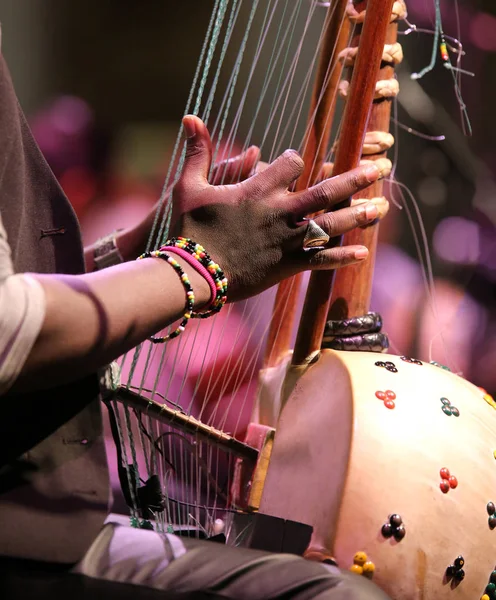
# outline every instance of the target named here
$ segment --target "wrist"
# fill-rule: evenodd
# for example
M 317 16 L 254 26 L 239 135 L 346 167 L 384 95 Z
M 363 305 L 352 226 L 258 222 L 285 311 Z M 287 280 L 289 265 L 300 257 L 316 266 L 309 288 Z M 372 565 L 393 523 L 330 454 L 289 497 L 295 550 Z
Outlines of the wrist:
M 208 283 L 188 262 L 178 255 L 174 255 L 174 259 L 178 262 L 187 275 L 191 283 L 195 297 L 194 310 L 200 310 L 209 304 L 211 297 L 210 287 Z
M 211 291 L 210 300 L 205 310 L 199 311 L 193 311 L 192 316 L 195 318 L 207 318 L 219 312 L 227 301 L 228 280 L 221 268 L 210 256 L 204 247 L 190 239 L 180 236 L 171 238 L 159 249 L 166 254 L 169 252 L 183 257 L 208 283 Z

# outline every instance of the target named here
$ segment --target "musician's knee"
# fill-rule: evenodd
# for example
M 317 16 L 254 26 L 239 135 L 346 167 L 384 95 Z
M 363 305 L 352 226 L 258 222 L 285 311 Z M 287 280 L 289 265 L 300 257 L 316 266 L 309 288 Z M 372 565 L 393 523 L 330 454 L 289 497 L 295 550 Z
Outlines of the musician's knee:
M 327 588 L 326 592 L 322 591 L 319 595 L 313 596 L 321 600 L 389 600 L 389 597 L 377 586 L 371 581 L 363 576 L 355 574 L 349 571 L 340 569 L 332 565 L 322 564 L 323 568 L 327 569 L 332 577 L 332 584 Z

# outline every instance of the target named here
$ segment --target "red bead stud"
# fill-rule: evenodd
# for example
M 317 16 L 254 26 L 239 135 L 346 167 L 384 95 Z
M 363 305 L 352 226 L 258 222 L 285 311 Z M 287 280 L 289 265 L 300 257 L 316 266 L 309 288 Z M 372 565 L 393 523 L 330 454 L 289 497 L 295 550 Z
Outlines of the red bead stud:
M 440 473 L 441 478 L 447 480 L 450 478 L 450 473 L 449 469 L 445 468 L 441 468 Z
M 441 480 L 440 487 L 441 491 L 446 494 L 450 489 L 454 489 L 458 486 L 458 482 L 457 478 L 453 475 L 451 475 L 449 469 L 445 468 L 440 468 L 440 474 Z
M 441 491 L 446 494 L 450 490 L 450 486 L 448 482 L 449 481 L 444 480 L 442 482 L 441 480 L 440 487 Z
M 458 485 L 458 481 L 456 477 L 454 476 L 450 476 L 448 481 L 451 489 L 455 489 Z
M 379 399 L 384 402 L 385 407 L 389 409 L 394 409 L 395 405 L 394 401 L 396 398 L 396 394 L 392 390 L 388 390 L 384 391 L 379 390 L 375 392 L 375 396 Z

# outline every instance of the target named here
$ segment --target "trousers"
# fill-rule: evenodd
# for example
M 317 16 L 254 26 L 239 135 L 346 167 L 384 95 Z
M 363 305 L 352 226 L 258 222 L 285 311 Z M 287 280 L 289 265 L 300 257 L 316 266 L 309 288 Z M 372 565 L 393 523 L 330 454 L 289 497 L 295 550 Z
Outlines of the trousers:
M 290 600 L 388 600 L 388 596 L 367 579 L 336 567 L 309 561 L 295 555 L 270 553 L 256 550 L 226 546 L 218 543 L 179 537 L 172 534 L 160 534 L 150 530 L 135 529 L 122 524 L 122 518 L 111 515 L 101 532 L 84 557 L 74 568 L 73 572 L 100 579 L 174 592 L 211 592 L 222 597 L 238 600 L 270 600 L 277 599 Z M 139 600 L 138 588 L 135 599 Z

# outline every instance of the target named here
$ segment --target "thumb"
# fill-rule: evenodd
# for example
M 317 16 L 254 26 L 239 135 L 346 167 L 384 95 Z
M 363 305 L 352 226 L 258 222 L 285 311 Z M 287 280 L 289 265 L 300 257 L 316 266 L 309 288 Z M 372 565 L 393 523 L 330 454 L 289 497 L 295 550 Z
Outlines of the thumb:
M 201 119 L 192 115 L 188 115 L 183 118 L 183 124 L 187 137 L 185 158 L 181 176 L 182 184 L 187 187 L 192 186 L 203 186 L 207 183 L 207 179 L 210 169 L 212 157 L 212 145 L 210 136 L 207 128 Z

